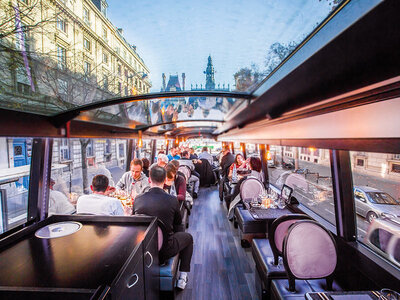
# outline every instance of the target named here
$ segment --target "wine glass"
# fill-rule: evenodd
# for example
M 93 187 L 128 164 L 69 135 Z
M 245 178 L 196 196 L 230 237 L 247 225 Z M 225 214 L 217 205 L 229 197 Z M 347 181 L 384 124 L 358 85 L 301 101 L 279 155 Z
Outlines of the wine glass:
M 400 294 L 398 292 L 388 289 L 383 289 L 380 291 L 380 295 L 379 299 L 384 300 L 400 300 Z

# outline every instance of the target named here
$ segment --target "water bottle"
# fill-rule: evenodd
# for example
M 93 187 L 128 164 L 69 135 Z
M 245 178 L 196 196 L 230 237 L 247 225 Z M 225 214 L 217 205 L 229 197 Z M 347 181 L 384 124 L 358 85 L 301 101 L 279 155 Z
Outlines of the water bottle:
M 236 164 L 234 164 L 232 175 L 232 182 L 237 182 L 237 171 Z

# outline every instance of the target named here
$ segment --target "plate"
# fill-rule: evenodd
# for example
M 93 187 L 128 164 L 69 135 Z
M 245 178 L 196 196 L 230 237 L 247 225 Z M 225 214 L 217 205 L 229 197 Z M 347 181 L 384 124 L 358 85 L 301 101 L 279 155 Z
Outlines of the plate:
M 78 231 L 82 228 L 82 224 L 78 222 L 71 221 L 67 221 L 65 222 L 60 222 L 48 225 L 44 227 L 39 229 L 35 232 L 35 236 L 39 238 L 46 239 L 56 238 L 66 236 L 74 233 Z

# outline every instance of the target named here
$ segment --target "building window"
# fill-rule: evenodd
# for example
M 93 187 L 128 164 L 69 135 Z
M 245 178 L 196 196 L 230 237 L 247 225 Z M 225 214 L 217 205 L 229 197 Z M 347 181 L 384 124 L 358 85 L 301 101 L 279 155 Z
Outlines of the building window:
M 120 48 L 117 46 L 115 49 L 116 52 L 119 56 L 120 52 Z
M 57 56 L 58 68 L 60 69 L 64 69 L 66 66 L 66 49 L 61 46 L 58 45 L 57 48 Z
M 69 140 L 67 139 L 61 139 L 60 142 L 60 161 L 64 161 L 72 159 L 71 158 L 70 153 L 70 149 Z
M 357 166 L 363 167 L 364 165 L 364 159 L 357 159 L 356 162 Z
M 105 154 L 110 154 L 111 152 L 111 140 L 109 139 L 107 139 L 105 143 L 105 147 L 104 150 Z
M 86 50 L 90 51 L 91 49 L 91 44 L 89 40 L 90 39 L 84 38 L 83 41 L 83 45 Z
M 107 2 L 103 0 L 102 2 L 101 0 L 101 12 L 106 18 L 107 16 L 107 10 L 108 6 Z
M 19 31 L 17 32 L 16 37 L 16 49 L 20 51 L 23 51 L 22 46 L 22 42 L 25 48 L 24 50 L 27 52 L 31 51 L 30 50 L 30 46 L 29 31 L 28 26 L 24 24 L 21 24 L 22 37 L 22 41 L 21 38 L 20 34 L 19 36 Z
M 58 29 L 64 32 L 65 34 L 67 31 L 67 25 L 65 20 L 59 17 L 57 19 L 57 29 Z
M 400 164 L 393 163 L 392 165 L 392 169 L 391 171 L 396 173 L 400 173 Z
M 89 158 L 90 157 L 94 156 L 94 151 L 93 140 L 90 140 L 86 148 L 86 154 Z
M 121 158 L 125 156 L 125 144 L 121 143 L 118 144 L 118 149 L 119 157 Z
M 103 53 L 103 63 L 107 64 L 108 62 L 108 55 L 105 53 Z
M 84 7 L 83 8 L 83 19 L 86 24 L 90 26 L 90 14 L 88 9 Z
M 90 63 L 85 61 L 84 64 L 84 73 L 86 77 L 90 76 L 91 69 L 91 65 Z
M 107 28 L 105 27 L 102 28 L 103 30 L 102 38 L 106 41 L 107 41 L 107 37 L 108 33 L 107 32 Z
M 117 70 L 119 76 L 123 75 L 122 74 L 122 69 L 121 65 L 118 65 Z
M 396 160 L 400 160 L 400 154 L 393 154 L 393 159 Z
M 127 96 L 129 94 L 128 89 L 127 85 L 126 87 L 125 85 L 125 96 Z

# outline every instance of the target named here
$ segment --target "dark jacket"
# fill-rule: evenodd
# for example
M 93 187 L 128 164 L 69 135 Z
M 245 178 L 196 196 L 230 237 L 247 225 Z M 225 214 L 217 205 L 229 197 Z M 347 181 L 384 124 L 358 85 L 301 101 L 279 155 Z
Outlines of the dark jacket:
M 214 173 L 210 164 L 208 160 L 203 158 L 204 159 L 201 159 L 202 164 L 196 164 L 195 167 L 196 171 L 200 174 L 200 185 L 203 186 L 208 186 L 215 183 L 215 180 Z
M 235 159 L 234 155 L 232 155 L 229 151 L 227 154 L 222 157 L 220 165 L 221 167 L 223 177 L 224 176 L 228 176 L 230 166 L 234 163 Z
M 185 177 L 178 174 L 177 174 L 174 182 L 177 194 L 177 197 L 178 201 L 185 201 L 186 197 L 186 182 Z
M 168 235 L 172 235 L 175 231 L 176 232 L 182 231 L 182 219 L 180 211 L 180 206 L 176 197 L 172 196 L 167 193 L 162 189 L 157 187 L 152 187 L 149 191 L 137 197 L 134 202 L 133 214 L 144 214 L 157 217 L 165 224 L 166 230 Z

